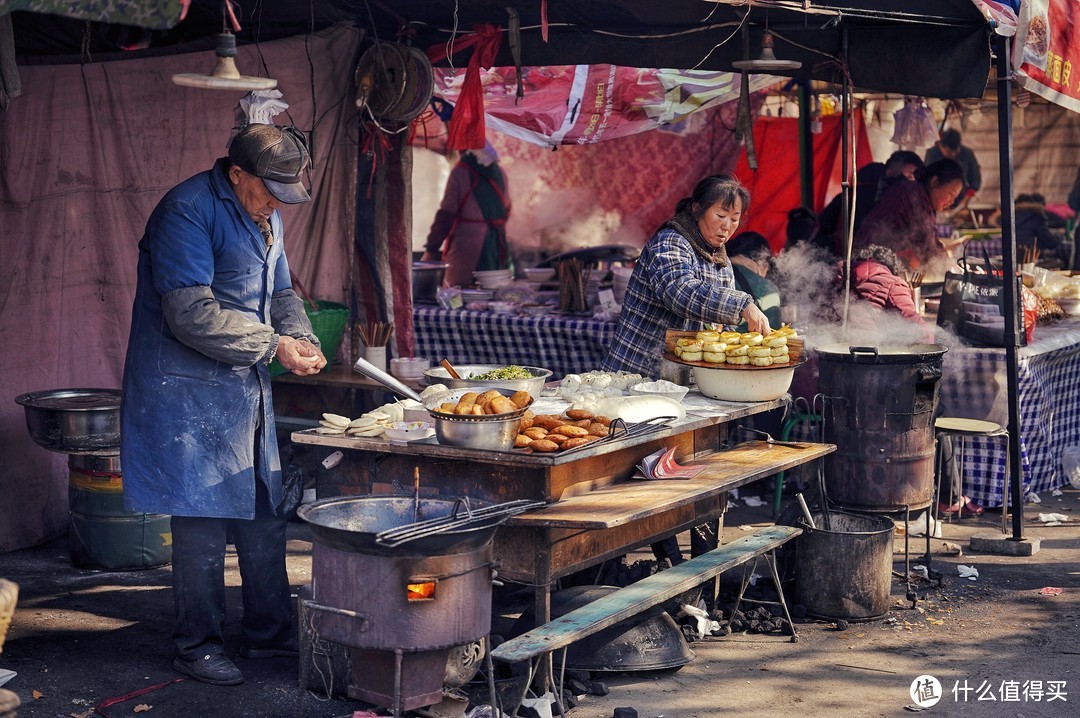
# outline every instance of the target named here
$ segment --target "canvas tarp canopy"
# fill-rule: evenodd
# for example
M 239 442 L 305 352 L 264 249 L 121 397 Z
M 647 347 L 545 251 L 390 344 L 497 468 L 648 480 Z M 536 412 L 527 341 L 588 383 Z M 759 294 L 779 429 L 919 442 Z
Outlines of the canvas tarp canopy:
M 15 50 L 23 93 L 0 116 L 0 218 L 4 227 L 5 267 L 0 298 L 3 333 L 26 347 L 0 381 L 0 395 L 67 386 L 118 386 L 133 285 L 134 247 L 150 209 L 168 187 L 205 166 L 205 158 L 221 153 L 220 125 L 238 98 L 178 91 L 167 82 L 171 73 L 193 71 L 193 58 L 178 53 L 201 50 L 200 66 L 221 27 L 220 3 L 192 0 L 186 19 L 168 30 L 122 27 L 22 10 L 61 5 L 39 2 L 0 2 L 0 20 L 10 17 L 14 30 L 0 49 Z M 777 37 L 777 54 L 804 62 L 800 77 L 837 80 L 840 70 L 832 61 L 848 42 L 852 83 L 862 88 L 952 97 L 981 96 L 989 63 L 987 26 L 980 11 L 968 0 L 940 0 L 755 3 L 750 9 L 749 51 L 734 40 L 746 6 L 685 0 L 582 3 L 556 0 L 547 3 L 547 42 L 543 37 L 540 3 L 530 0 L 487 1 L 417 0 L 408 3 L 283 1 L 272 3 L 241 0 L 240 65 L 276 77 L 295 104 L 288 119 L 303 127 L 316 126 L 316 156 L 320 158 L 320 181 L 335 193 L 291 214 L 288 231 L 307 239 L 289 244 L 294 266 L 317 295 L 357 283 L 325 254 L 336 241 L 353 250 L 354 206 L 346 200 L 357 192 L 356 157 L 361 145 L 350 109 L 349 69 L 370 37 L 397 38 L 402 30 L 420 47 L 448 43 L 457 7 L 460 34 L 478 22 L 507 24 L 507 6 L 520 14 L 522 62 L 529 65 L 610 63 L 615 65 L 730 70 L 732 61 L 757 52 L 766 19 Z M 46 539 L 65 528 L 67 475 L 64 458 L 36 448 L 27 436 L 20 406 L 0 403 L 0 451 L 7 470 L 0 478 L 0 492 L 11 499 L 0 506 L 0 552 Z M 389 274 L 389 247 L 368 245 L 368 272 Z M 392 310 L 397 289 L 384 286 L 377 302 Z M 453 52 L 439 64 L 465 64 L 468 52 Z M 496 64 L 513 65 L 508 43 L 504 43 Z M 367 33 L 340 28 L 322 29 L 343 19 Z M 116 6 L 159 7 L 164 3 L 136 2 Z M 376 186 L 372 202 L 387 203 Z

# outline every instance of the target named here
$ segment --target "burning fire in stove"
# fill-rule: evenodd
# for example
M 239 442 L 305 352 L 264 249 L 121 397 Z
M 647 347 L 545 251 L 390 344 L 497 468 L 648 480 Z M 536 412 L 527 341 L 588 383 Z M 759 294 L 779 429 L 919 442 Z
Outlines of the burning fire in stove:
M 418 601 L 435 600 L 436 581 L 428 581 L 421 583 L 415 583 L 407 584 L 407 601 L 411 602 Z

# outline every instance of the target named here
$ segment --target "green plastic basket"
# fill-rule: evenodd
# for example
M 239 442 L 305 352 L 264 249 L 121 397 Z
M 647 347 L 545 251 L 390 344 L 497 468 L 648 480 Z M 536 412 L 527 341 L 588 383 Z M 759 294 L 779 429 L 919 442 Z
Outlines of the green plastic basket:
M 323 353 L 329 362 L 333 362 L 349 319 L 350 313 L 348 308 L 341 304 L 329 301 L 316 300 L 318 310 L 312 310 L 308 302 L 304 303 L 305 311 L 320 342 Z M 270 376 L 276 376 L 288 372 L 276 359 L 269 366 Z

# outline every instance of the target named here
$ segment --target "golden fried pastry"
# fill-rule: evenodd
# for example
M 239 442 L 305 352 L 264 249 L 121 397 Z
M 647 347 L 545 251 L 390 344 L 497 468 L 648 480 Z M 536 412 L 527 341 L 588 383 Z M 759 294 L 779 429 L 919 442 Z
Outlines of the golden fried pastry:
M 781 364 L 785 364 L 789 363 L 789 357 L 786 353 L 780 356 L 775 356 L 771 357 L 773 365 Z
M 541 427 L 534 426 L 523 430 L 521 433 L 527 436 L 531 439 L 538 439 L 545 438 L 548 433 L 548 430 Z
M 774 363 L 770 356 L 753 356 L 749 358 L 751 365 L 758 366 L 770 366 Z
M 564 434 L 551 432 L 543 438 L 556 444 L 561 446 L 564 442 L 570 438 Z
M 703 357 L 703 352 L 699 349 L 689 351 L 691 350 L 684 349 L 680 358 L 686 361 L 701 361 Z
M 728 355 L 726 364 L 739 365 L 746 365 L 750 363 L 750 356 L 743 354 L 745 355 L 732 356 Z
M 566 450 L 574 448 L 596 441 L 598 437 L 592 436 L 583 436 L 585 437 L 572 438 L 563 443 L 561 449 Z
M 558 451 L 560 447 L 557 443 L 544 439 L 540 439 L 531 441 L 528 448 L 541 453 L 550 453 Z
M 525 408 L 531 403 L 532 399 L 531 395 L 527 391 L 519 390 L 514 393 L 509 399 L 519 408 Z
M 772 351 L 771 347 L 763 346 L 755 346 L 750 348 L 748 354 L 751 358 L 760 357 L 770 357 Z
M 589 434 L 601 437 L 606 437 L 609 432 L 609 426 L 598 422 L 592 422 L 587 428 Z
M 707 351 L 702 353 L 703 361 L 708 363 L 719 364 L 727 362 L 726 361 L 725 351 L 715 352 L 711 352 Z M 718 346 L 726 346 L 721 344 Z
M 718 332 L 710 330 L 696 332 L 695 339 L 704 343 L 719 341 L 720 334 Z
M 500 395 L 488 402 L 487 407 L 488 414 L 497 414 L 510 413 L 518 410 L 519 408 L 514 402 L 507 398 Z
M 582 427 L 571 424 L 557 427 L 551 432 L 562 434 L 569 437 L 574 438 L 585 436 L 589 433 L 587 429 Z
M 774 357 L 785 357 L 789 355 L 789 350 L 786 345 L 773 348 L 770 351 L 770 356 Z
M 718 352 L 722 352 L 726 350 L 727 346 L 726 342 L 717 341 L 713 342 L 708 342 L 703 344 L 702 351 L 715 353 Z
M 602 424 L 605 426 L 609 426 L 612 420 L 608 417 L 599 415 L 593 417 L 593 422 Z
M 732 344 L 724 351 L 729 363 L 732 357 L 748 356 L 750 346 L 743 344 Z
M 787 337 L 773 332 L 764 338 L 763 343 L 770 348 L 783 347 L 787 347 Z
M 593 419 L 594 415 L 593 412 L 583 409 L 570 409 L 565 412 L 565 416 L 573 420 Z
M 514 448 L 523 448 L 528 447 L 533 440 L 532 438 L 524 434 L 519 434 L 516 436 Z
M 740 333 L 732 331 L 726 331 L 721 333 L 720 334 L 719 340 L 729 344 L 734 343 L 739 343 L 741 337 Z
M 757 332 L 748 332 L 742 334 L 740 338 L 741 343 L 750 346 L 759 346 L 763 341 L 763 337 L 761 333 Z

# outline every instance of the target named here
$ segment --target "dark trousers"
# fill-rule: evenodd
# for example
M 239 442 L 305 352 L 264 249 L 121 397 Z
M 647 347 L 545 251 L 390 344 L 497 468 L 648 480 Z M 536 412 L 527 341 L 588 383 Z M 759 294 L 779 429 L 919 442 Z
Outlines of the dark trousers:
M 242 638 L 246 645 L 256 647 L 280 645 L 293 634 L 289 584 L 285 558 L 287 517 L 274 515 L 263 484 L 257 480 L 256 515 L 252 520 L 172 516 L 173 551 L 172 564 L 175 621 L 173 635 L 177 655 L 187 660 L 223 651 L 226 604 L 224 570 L 227 536 L 231 537 L 236 549 L 242 584 Z
M 717 531 L 718 523 L 715 521 L 694 526 L 690 531 L 691 556 L 695 557 L 705 553 L 717 547 Z M 652 552 L 658 561 L 666 557 L 673 566 L 684 561 L 676 536 L 672 535 L 651 545 Z

